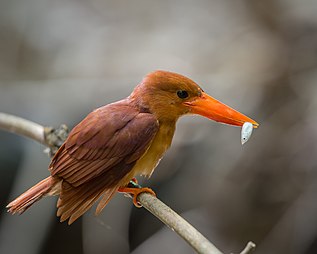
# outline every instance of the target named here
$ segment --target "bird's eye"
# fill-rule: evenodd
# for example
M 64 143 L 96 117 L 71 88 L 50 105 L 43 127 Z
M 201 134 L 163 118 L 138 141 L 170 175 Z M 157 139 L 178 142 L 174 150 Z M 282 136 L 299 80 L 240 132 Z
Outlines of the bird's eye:
M 189 96 L 187 91 L 183 90 L 179 90 L 178 92 L 177 90 L 177 96 L 182 99 L 184 99 L 188 97 Z

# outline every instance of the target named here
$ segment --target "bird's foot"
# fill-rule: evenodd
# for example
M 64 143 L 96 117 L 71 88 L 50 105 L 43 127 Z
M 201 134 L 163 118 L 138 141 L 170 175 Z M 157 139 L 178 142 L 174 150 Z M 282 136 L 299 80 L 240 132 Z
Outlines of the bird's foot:
M 134 205 L 138 208 L 141 208 L 142 206 L 138 200 L 138 197 L 141 193 L 146 192 L 151 194 L 154 196 L 156 196 L 155 192 L 151 189 L 146 187 L 141 187 L 138 183 L 136 179 L 137 178 L 133 178 L 126 187 L 119 187 L 118 192 L 129 194 L 133 196 L 133 201 Z

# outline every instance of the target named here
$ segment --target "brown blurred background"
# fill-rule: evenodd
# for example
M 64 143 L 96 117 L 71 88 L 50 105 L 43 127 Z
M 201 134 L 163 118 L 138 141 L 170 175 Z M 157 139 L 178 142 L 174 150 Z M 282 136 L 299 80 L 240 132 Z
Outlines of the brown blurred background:
M 155 189 L 159 198 L 183 215 L 225 253 L 240 252 L 249 239 L 257 243 L 256 254 L 279 253 L 299 254 L 317 253 L 317 77 L 317 1 L 273 0 L 264 1 L 256 0 L 151 1 L 145 0 L 0 0 L 0 111 L 15 114 L 48 126 L 59 126 L 62 122 L 72 127 L 94 108 L 127 96 L 146 73 L 156 69 L 170 70 L 190 77 L 216 98 L 250 116 L 262 124 L 243 148 L 240 143 L 240 129 L 222 125 L 197 117 L 184 117 L 179 123 L 173 145 L 149 181 L 142 182 Z M 99 217 L 95 217 L 92 210 L 71 226 L 59 222 L 55 215 L 56 198 L 44 199 L 21 216 L 7 215 L 5 208 L 7 202 L 46 176 L 49 159 L 43 152 L 44 147 L 32 141 L 0 131 L 0 253 L 22 253 L 27 254 L 48 253 L 87 254 L 104 253 L 133 254 L 154 253 L 193 253 L 186 243 L 143 209 L 135 209 L 130 200 L 118 194 Z

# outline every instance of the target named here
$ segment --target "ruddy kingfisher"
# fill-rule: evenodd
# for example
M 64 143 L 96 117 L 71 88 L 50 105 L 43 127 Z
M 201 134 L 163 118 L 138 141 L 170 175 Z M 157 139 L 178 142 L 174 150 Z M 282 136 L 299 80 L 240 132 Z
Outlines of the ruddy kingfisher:
M 138 207 L 137 196 L 144 191 L 154 193 L 150 188 L 129 188 L 128 183 L 137 175 L 142 175 L 150 177 L 162 157 L 171 144 L 178 118 L 183 115 L 190 114 L 198 114 L 218 122 L 241 127 L 246 122 L 252 123 L 254 128 L 258 127 L 258 123 L 246 116 L 218 101 L 207 94 L 192 80 L 179 74 L 159 70 L 148 74 L 127 98 L 98 108 L 90 113 L 77 125 L 73 128 L 68 137 L 52 159 L 49 166 L 50 176 L 40 182 L 22 194 L 7 206 L 8 212 L 21 214 L 34 203 L 45 196 L 59 195 L 57 206 L 57 214 L 62 222 L 68 219 L 68 224 L 72 223 L 87 211 L 96 201 L 100 200 L 96 210 L 97 215 L 101 212 L 116 192 L 128 193 L 134 195 L 134 204 Z

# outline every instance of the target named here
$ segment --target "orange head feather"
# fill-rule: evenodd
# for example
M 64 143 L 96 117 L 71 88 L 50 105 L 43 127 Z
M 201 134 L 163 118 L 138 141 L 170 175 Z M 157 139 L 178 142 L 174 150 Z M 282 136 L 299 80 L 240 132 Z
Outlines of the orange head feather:
M 170 72 L 158 70 L 148 74 L 134 90 L 130 96 L 130 99 L 134 100 L 143 109 L 154 114 L 159 121 L 176 121 L 181 116 L 185 114 L 198 114 L 218 122 L 220 122 L 232 125 L 241 126 L 246 122 L 251 122 L 255 128 L 258 127 L 258 123 L 246 116 L 218 101 L 207 94 L 192 80 L 182 75 Z

